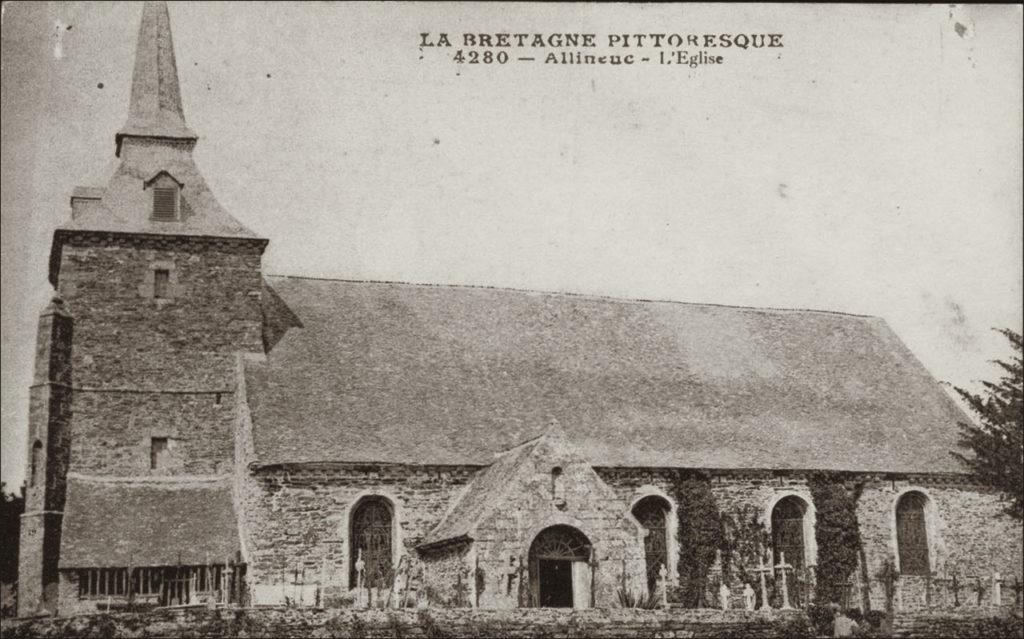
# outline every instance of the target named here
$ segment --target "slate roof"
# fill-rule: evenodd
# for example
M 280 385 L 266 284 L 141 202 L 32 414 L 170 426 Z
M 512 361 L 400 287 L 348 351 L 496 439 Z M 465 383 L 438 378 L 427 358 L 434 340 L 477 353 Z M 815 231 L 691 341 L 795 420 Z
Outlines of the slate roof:
M 116 154 L 122 159 L 104 187 L 76 187 L 72 197 L 98 199 L 96 203 L 81 208 L 55 232 L 52 260 L 58 259 L 62 235 L 70 231 L 93 231 L 260 239 L 257 235 L 232 216 L 218 203 L 194 161 L 193 148 L 197 138 L 185 123 L 167 6 L 162 2 L 145 2 L 139 29 L 127 123 L 116 135 Z M 181 185 L 178 219 L 172 222 L 152 220 L 152 190 L 145 188 L 151 178 L 165 171 Z M 138 143 L 123 147 L 126 137 L 135 138 Z M 55 276 L 51 262 L 51 282 Z
M 150 482 L 95 480 L 70 477 L 61 541 L 60 568 L 148 566 L 205 564 L 214 561 L 221 563 L 239 550 L 238 530 L 233 506 L 230 480 L 181 482 L 161 481 Z
M 116 136 L 116 154 L 120 155 L 122 139 L 126 136 L 155 137 L 196 141 L 197 137 L 186 124 L 183 109 L 167 5 L 163 2 L 145 2 L 137 39 L 135 61 L 133 72 L 128 121 Z
M 257 455 L 262 464 L 328 461 L 428 464 L 490 464 L 494 454 L 541 433 L 554 418 L 579 450 L 595 466 L 797 469 L 915 472 L 963 472 L 949 452 L 956 449 L 958 420 L 967 419 L 881 319 L 828 312 L 762 309 L 615 299 L 500 289 L 267 277 L 276 295 L 263 298 L 291 310 L 268 309 L 266 317 L 291 317 L 287 326 L 267 328 L 279 338 L 263 362 L 247 362 L 245 373 Z
M 421 549 L 436 544 L 469 536 L 474 526 L 487 514 L 503 502 L 502 496 L 514 487 L 510 482 L 516 473 L 522 461 L 527 458 L 541 438 L 536 438 L 500 455 L 493 463 L 474 477 L 454 506 L 445 516 L 443 520 L 429 533 L 420 545 Z
M 88 192 L 90 199 L 99 199 L 99 203 L 66 221 L 56 231 L 97 231 L 167 235 L 209 236 L 236 238 L 259 238 L 256 234 L 236 219 L 220 205 L 193 160 L 191 150 L 156 145 L 127 152 L 105 187 L 76 187 L 75 197 L 82 197 Z M 143 187 L 144 183 L 163 169 L 184 186 L 180 190 L 180 218 L 176 221 L 156 221 L 151 219 L 152 191 Z

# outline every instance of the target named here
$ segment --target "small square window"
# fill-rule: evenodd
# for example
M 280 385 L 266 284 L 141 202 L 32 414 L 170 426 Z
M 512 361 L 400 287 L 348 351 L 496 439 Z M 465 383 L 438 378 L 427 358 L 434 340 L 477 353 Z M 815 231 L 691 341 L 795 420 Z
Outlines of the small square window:
M 167 464 L 168 450 L 168 438 L 164 437 L 151 437 L 150 468 L 153 469 L 165 468 Z
M 154 220 L 165 221 L 173 221 L 177 219 L 178 207 L 178 189 L 173 187 L 157 187 L 153 188 L 153 212 L 152 216 Z
M 154 281 L 153 296 L 157 299 L 166 299 L 170 297 L 169 270 L 165 269 L 156 269 L 154 272 Z

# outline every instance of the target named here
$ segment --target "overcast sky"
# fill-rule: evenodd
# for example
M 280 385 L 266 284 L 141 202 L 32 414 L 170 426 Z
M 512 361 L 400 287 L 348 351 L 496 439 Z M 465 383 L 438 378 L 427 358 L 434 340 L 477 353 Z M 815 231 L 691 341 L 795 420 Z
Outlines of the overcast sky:
M 173 3 L 170 11 L 186 118 L 200 137 L 196 160 L 222 205 L 270 242 L 263 264 L 266 273 L 496 286 L 739 305 L 825 309 L 882 316 L 938 380 L 962 386 L 995 374 L 987 360 L 1008 354 L 1007 343 L 989 328 L 1022 324 L 1022 56 L 1020 7 L 832 6 L 453 5 Z M 74 185 L 102 185 L 114 166 L 114 134 L 124 122 L 141 4 L 5 3 L 2 32 L 2 473 L 9 486 L 22 482 L 36 317 L 50 296 L 45 267 L 53 228 L 69 215 L 68 198 Z M 504 65 L 457 65 L 453 49 L 419 49 L 420 32 L 448 33 L 456 45 L 465 32 L 596 32 L 601 44 L 608 33 L 782 33 L 783 49 L 719 50 L 724 64 L 695 68 L 651 64 L 629 67 L 559 66 L 514 61 Z

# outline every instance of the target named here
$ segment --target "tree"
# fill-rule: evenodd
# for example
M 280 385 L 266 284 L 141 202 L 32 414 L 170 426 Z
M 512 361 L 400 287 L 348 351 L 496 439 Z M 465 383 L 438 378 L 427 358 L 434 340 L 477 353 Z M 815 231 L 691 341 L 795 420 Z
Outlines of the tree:
M 20 531 L 20 517 L 24 510 L 24 486 L 20 496 L 7 492 L 5 483 L 0 482 L 0 583 L 4 584 L 3 591 L 3 600 L 0 604 L 0 616 L 10 616 L 14 614 L 14 599 L 8 600 L 9 589 L 17 580 L 19 535 Z
M 713 600 L 708 598 L 708 574 L 716 558 L 716 551 L 722 546 L 725 535 L 723 522 L 708 478 L 697 474 L 681 473 L 677 479 L 674 488 L 679 520 L 679 549 L 678 572 L 683 606 L 690 608 L 701 608 L 712 604 Z
M 841 481 L 825 475 L 815 475 L 810 479 L 809 484 L 816 512 L 815 533 L 818 550 L 818 562 L 815 599 L 821 603 L 846 603 L 847 584 L 857 568 L 861 546 L 861 540 L 856 512 L 856 501 Z
M 997 382 L 983 382 L 982 394 L 974 394 L 957 386 L 956 390 L 979 419 L 977 424 L 961 423 L 961 446 L 974 454 L 951 453 L 958 459 L 980 480 L 1005 492 L 1012 500 L 1006 511 L 1018 519 L 1024 519 L 1024 361 L 1022 357 L 1022 334 L 1003 328 L 1001 332 L 1010 342 L 1014 353 L 1008 361 L 1000 360 L 993 362 L 1005 372 Z

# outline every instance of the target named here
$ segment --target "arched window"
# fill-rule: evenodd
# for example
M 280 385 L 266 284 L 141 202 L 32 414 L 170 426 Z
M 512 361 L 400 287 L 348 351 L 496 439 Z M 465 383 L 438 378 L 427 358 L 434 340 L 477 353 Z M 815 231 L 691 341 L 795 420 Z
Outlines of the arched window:
M 806 513 L 806 505 L 799 497 L 789 496 L 780 500 L 772 510 L 771 519 L 772 538 L 775 562 L 778 562 L 783 552 L 786 563 L 797 569 L 805 567 L 805 556 L 804 521 Z
M 926 496 L 919 492 L 908 492 L 899 499 L 896 508 L 897 542 L 900 564 L 900 573 L 905 574 L 929 574 L 930 567 L 925 510 L 927 500 Z
M 648 591 L 654 593 L 657 586 L 661 566 L 668 568 L 667 535 L 668 514 L 670 510 L 670 506 L 664 498 L 657 496 L 647 496 L 637 502 L 632 509 L 632 514 L 647 531 L 644 541 Z
M 391 504 L 383 497 L 369 497 L 361 500 L 352 511 L 350 529 L 350 548 L 351 564 L 350 581 L 351 587 L 359 586 L 357 562 L 361 559 L 363 563 L 363 586 L 376 588 L 389 587 L 392 579 L 393 525 L 393 510 Z
M 557 500 L 564 500 L 563 468 L 559 467 L 554 467 L 551 471 L 551 487 L 552 499 Z
M 30 454 L 30 467 L 29 486 L 35 486 L 38 480 L 38 476 L 41 470 L 42 456 L 43 446 L 40 440 L 36 440 L 32 446 Z

